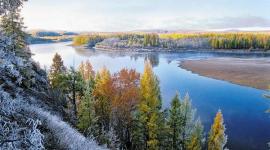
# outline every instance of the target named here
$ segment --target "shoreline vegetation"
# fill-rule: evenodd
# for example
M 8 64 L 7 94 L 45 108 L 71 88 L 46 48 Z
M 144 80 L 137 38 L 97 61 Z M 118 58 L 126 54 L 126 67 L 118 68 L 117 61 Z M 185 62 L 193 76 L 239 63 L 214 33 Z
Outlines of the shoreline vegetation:
M 151 52 L 170 52 L 187 51 L 214 52 L 251 53 L 270 53 L 270 35 L 266 32 L 236 32 L 232 33 L 168 33 L 164 34 L 148 33 L 106 33 L 78 35 L 73 38 L 73 46 L 83 46 L 87 48 L 94 48 L 99 50 L 114 51 L 127 51 L 144 52 L 142 51 Z

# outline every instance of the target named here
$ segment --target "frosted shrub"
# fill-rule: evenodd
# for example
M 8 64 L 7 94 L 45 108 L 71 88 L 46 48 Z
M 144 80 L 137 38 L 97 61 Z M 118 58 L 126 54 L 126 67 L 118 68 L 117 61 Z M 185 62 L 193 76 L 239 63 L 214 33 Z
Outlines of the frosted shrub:
M 25 103 L 21 101 L 21 98 L 12 99 L 9 94 L 5 92 L 0 87 L 0 107 L 1 105 L 0 114 L 0 149 L 5 149 L 9 150 L 14 149 L 31 149 L 35 150 L 44 149 L 43 144 L 43 135 L 42 135 L 37 127 L 40 125 L 40 122 L 27 117 L 17 112 L 21 112 L 20 111 L 19 105 L 25 105 Z

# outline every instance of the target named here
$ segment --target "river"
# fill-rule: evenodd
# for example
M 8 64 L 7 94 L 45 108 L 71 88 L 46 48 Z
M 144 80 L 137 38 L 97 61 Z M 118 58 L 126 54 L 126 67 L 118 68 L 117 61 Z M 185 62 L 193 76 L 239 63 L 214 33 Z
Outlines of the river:
M 39 62 L 41 66 L 43 66 L 48 69 L 52 62 L 52 58 L 56 52 L 61 55 L 66 66 L 73 66 L 77 67 L 81 61 L 89 60 L 96 71 L 106 66 L 112 74 L 118 71 L 122 68 L 130 68 L 135 69 L 139 72 L 143 72 L 144 63 L 145 59 L 149 59 L 153 65 L 155 74 L 157 75 L 160 81 L 160 85 L 163 102 L 163 108 L 166 108 L 170 106 L 170 101 L 178 90 L 183 97 L 187 92 L 191 96 L 193 107 L 197 109 L 197 114 L 200 118 L 207 132 L 208 132 L 218 109 L 221 109 L 223 114 L 226 127 L 226 133 L 228 136 L 228 142 L 227 147 L 230 149 L 241 150 L 267 150 L 267 142 L 270 142 L 270 114 L 266 114 L 265 112 L 270 106 L 270 102 L 265 99 L 262 95 L 266 93 L 266 91 L 234 84 L 224 81 L 217 80 L 197 75 L 183 69 L 179 67 L 179 63 L 184 60 L 197 59 L 202 59 L 216 57 L 230 57 L 253 58 L 267 57 L 265 56 L 243 55 L 208 53 L 191 52 L 171 53 L 167 53 L 161 52 L 157 53 L 153 52 L 114 52 L 98 51 L 91 49 L 83 49 L 71 47 L 69 42 L 62 43 L 40 44 L 31 45 L 30 48 L 34 54 L 33 59 Z

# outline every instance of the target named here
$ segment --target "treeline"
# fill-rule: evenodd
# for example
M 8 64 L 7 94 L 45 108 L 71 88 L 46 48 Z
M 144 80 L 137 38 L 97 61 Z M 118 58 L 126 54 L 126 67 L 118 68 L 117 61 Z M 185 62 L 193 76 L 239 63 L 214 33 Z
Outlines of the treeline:
M 62 36 L 69 36 L 78 35 L 77 33 L 73 32 L 68 32 L 64 31 L 62 32 L 58 31 L 60 32 L 54 31 L 49 31 L 35 30 L 31 30 L 33 31 L 28 31 L 28 33 L 35 37 L 49 37 L 53 36 L 51 37 Z
M 98 43 L 105 39 L 106 38 L 105 36 L 97 35 L 80 35 L 73 38 L 73 45 L 78 46 L 83 45 L 87 45 L 91 47 L 94 47 L 96 43 Z
M 104 44 L 107 46 L 111 45 L 111 47 L 115 48 L 115 46 L 135 48 L 140 48 L 155 47 L 167 49 L 173 49 L 192 48 L 197 49 L 201 48 L 206 49 L 251 49 L 270 50 L 270 34 L 264 33 L 247 32 L 231 33 L 216 33 L 183 33 L 159 34 L 151 33 L 147 34 L 143 33 L 118 33 L 102 34 L 102 36 L 98 35 L 94 35 L 80 36 L 74 38 L 74 45 L 81 45 L 89 43 L 92 47 L 97 43 L 105 39 L 113 38 L 117 38 L 120 40 L 113 43 L 101 43 L 101 45 Z
M 204 129 L 199 119 L 195 117 L 195 111 L 191 105 L 190 99 L 188 95 L 182 98 L 178 94 L 172 99 L 171 106 L 168 110 L 163 110 L 158 78 L 153 72 L 152 67 L 149 61 L 145 62 L 144 72 L 141 75 L 132 69 L 123 69 L 116 73 L 112 74 L 105 67 L 96 73 L 89 61 L 82 62 L 77 71 L 74 68 L 68 69 L 64 66 L 60 55 L 56 54 L 53 61 L 49 74 L 51 87 L 68 98 L 68 102 L 59 97 L 55 101 L 62 101 L 58 103 L 68 110 L 67 112 L 73 112 L 73 120 L 72 122 L 85 136 L 96 139 L 101 145 L 106 145 L 109 149 L 156 150 L 160 149 L 165 150 L 198 150 L 202 149 L 217 150 L 223 150 L 227 141 L 227 137 L 225 134 L 225 128 L 221 111 L 218 111 L 213 124 L 205 142 Z
M 95 45 L 96 44 L 104 40 L 104 39 L 115 38 L 119 38 L 121 40 L 126 40 L 130 42 L 130 43 L 137 42 L 137 40 L 144 38 L 143 37 L 143 35 L 139 33 L 97 33 L 95 34 L 91 34 L 79 35 L 73 38 L 73 44 L 77 46 L 82 45 L 87 45 L 91 47 L 94 47 Z
M 219 34 L 213 35 L 210 39 L 210 43 L 212 47 L 212 48 L 219 49 L 260 49 L 269 50 L 270 48 L 270 34 L 264 34 L 260 33 L 256 34 L 250 33 L 239 33 L 235 34 Z
M 159 38 L 158 34 L 145 34 L 144 36 L 144 40 L 143 44 L 145 47 L 150 46 L 155 47 L 159 46 Z
M 197 38 L 207 38 L 211 37 L 216 34 L 219 34 L 217 33 L 167 33 L 165 34 L 159 34 L 159 37 L 162 39 L 170 39 L 177 40 L 182 39 Z
M 171 39 L 175 40 L 186 39 L 208 39 L 209 45 L 210 43 L 211 48 L 216 49 L 260 49 L 269 50 L 270 48 L 270 34 L 266 33 L 256 33 L 250 32 L 244 33 L 246 32 L 241 32 L 239 33 L 201 33 L 181 34 L 174 33 L 172 34 L 161 34 L 160 37 L 162 39 Z

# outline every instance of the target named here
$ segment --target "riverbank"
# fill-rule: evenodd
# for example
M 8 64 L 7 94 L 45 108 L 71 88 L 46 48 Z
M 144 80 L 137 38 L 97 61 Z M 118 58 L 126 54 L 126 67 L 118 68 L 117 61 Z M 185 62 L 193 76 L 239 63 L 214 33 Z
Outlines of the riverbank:
M 188 60 L 181 62 L 180 67 L 198 74 L 204 76 L 220 80 L 224 80 L 237 84 L 252 87 L 259 89 L 265 90 L 269 89 L 270 81 L 270 60 L 268 59 L 261 59 L 257 58 L 251 59 L 229 58 L 213 58 L 215 59 L 197 60 Z
M 97 50 L 104 51 L 129 52 L 192 52 L 211 53 L 218 53 L 237 54 L 269 54 L 270 56 L 270 50 L 256 49 L 218 49 L 200 48 L 195 48 L 197 49 L 191 48 L 187 48 L 169 49 L 157 47 L 117 47 L 110 47 L 106 46 L 99 47 L 101 46 L 95 46 L 97 47 L 92 47 Z M 88 47 L 84 45 L 85 46 L 74 46 L 76 47 L 85 48 L 87 49 Z

